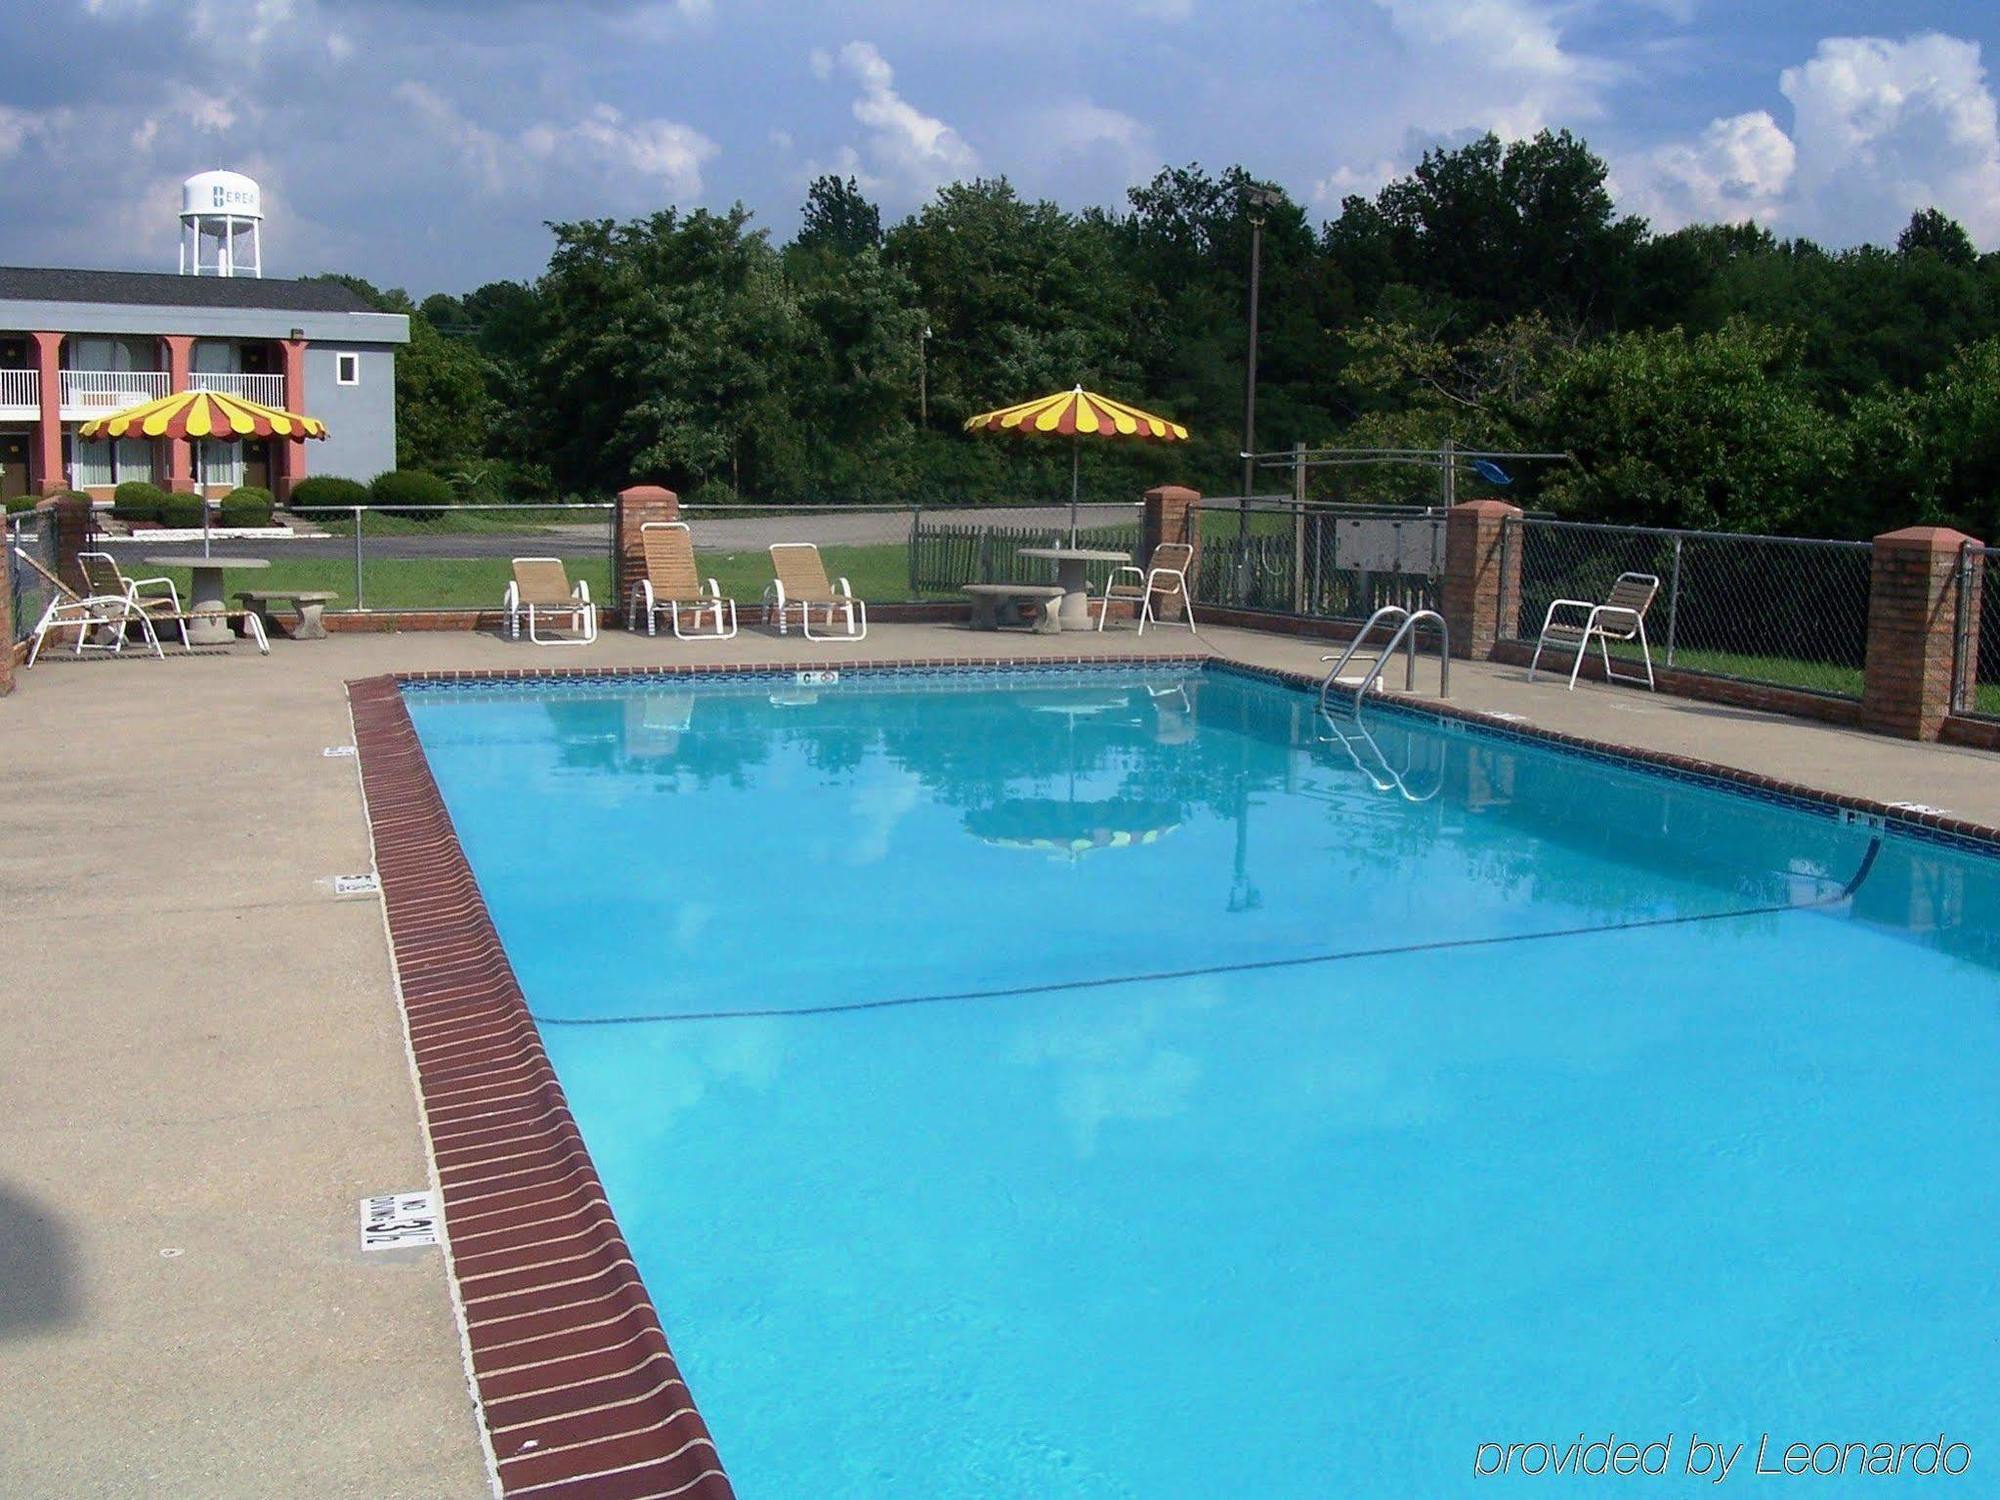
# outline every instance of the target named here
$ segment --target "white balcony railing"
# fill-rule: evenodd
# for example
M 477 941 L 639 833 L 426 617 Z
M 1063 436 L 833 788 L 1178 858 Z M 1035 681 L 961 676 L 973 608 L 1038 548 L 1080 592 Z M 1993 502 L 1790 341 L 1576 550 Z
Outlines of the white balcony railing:
M 39 410 L 39 371 L 23 369 L 0 369 L 0 408 Z
M 100 415 L 170 394 L 169 374 L 162 371 L 120 371 L 66 370 L 61 372 L 61 405 L 66 416 L 75 410 L 92 415 Z
M 272 406 L 282 406 L 284 395 L 283 375 L 260 373 L 211 373 L 195 372 L 190 377 L 190 388 L 199 391 L 211 391 L 234 396 Z

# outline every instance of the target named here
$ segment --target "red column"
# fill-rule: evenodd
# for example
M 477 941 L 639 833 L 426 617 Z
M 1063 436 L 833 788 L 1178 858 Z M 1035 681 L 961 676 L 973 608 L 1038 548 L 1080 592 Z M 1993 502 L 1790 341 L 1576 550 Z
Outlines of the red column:
M 1178 485 L 1164 485 L 1147 490 L 1143 496 L 1142 531 L 1139 565 L 1149 566 L 1153 551 L 1163 543 L 1188 543 L 1194 548 L 1186 574 L 1191 590 L 1198 578 L 1200 557 L 1199 492 Z M 1182 611 L 1181 600 L 1175 598 L 1159 600 L 1158 608 L 1162 619 L 1178 619 Z
M 285 409 L 302 414 L 308 413 L 305 371 L 305 353 L 308 342 L 303 338 L 288 338 L 280 343 Z M 272 439 L 276 466 L 274 497 L 279 506 L 287 503 L 294 486 L 306 476 L 305 444 L 288 440 Z
M 1974 540 L 1950 528 L 1918 526 L 1874 537 L 1862 708 L 1863 725 L 1878 732 L 1922 740 L 1936 740 L 1951 707 L 1960 589 L 1966 583 L 1961 568 L 1962 548 Z M 1971 619 L 1978 619 L 1977 577 L 1966 601 Z
M 41 494 L 57 494 L 69 489 L 62 459 L 62 433 L 60 413 L 60 352 L 63 334 L 35 332 L 36 362 L 39 375 L 39 421 L 31 455 L 35 485 Z
M 1517 507 L 1498 500 L 1480 500 L 1454 506 L 1447 513 L 1445 576 L 1442 585 L 1443 609 L 1455 657 L 1488 661 L 1505 625 L 1518 614 L 1520 594 L 1520 547 L 1502 548 L 1505 525 L 1523 514 Z
M 613 598 L 599 602 L 622 619 L 632 585 L 645 575 L 645 566 L 641 528 L 647 523 L 679 520 L 677 494 L 659 486 L 639 485 L 618 492 L 614 512 L 614 565 Z
M 161 340 L 166 349 L 171 393 L 178 393 L 190 388 L 191 349 L 195 338 L 190 335 L 164 335 Z M 195 488 L 192 474 L 191 443 L 187 438 L 167 439 L 168 461 L 168 490 L 184 493 L 193 492 Z

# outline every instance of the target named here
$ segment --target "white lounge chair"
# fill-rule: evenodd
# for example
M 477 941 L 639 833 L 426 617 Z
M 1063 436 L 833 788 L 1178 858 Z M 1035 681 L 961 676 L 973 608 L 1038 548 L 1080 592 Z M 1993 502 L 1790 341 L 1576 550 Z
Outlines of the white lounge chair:
M 658 614 L 667 613 L 676 638 L 726 640 L 737 635 L 736 601 L 722 595 L 715 578 L 700 579 L 688 526 L 679 522 L 647 522 L 640 527 L 645 575 L 633 584 L 628 603 L 627 628 L 636 632 L 643 617 L 646 634 L 655 636 Z M 689 611 L 689 629 L 682 629 L 682 609 Z
M 156 619 L 172 619 L 178 628 L 184 649 L 191 649 L 186 624 L 177 588 L 172 579 L 164 576 L 142 579 L 127 578 L 112 554 L 99 551 L 77 553 L 78 564 L 89 586 L 89 595 L 101 597 L 122 594 L 139 610 Z
M 1607 680 L 1656 688 L 1645 629 L 1645 615 L 1661 585 L 1658 575 L 1628 571 L 1619 576 L 1604 602 L 1559 598 L 1549 605 L 1527 677 L 1532 682 L 1543 651 L 1551 643 L 1570 646 L 1576 651 L 1568 684 L 1572 691 L 1592 639 L 1598 643 Z M 1615 673 L 1607 644 L 1637 642 L 1644 666 L 1644 676 Z M 1583 624 L 1557 621 L 1558 612 L 1583 613 Z
M 122 590 L 108 594 L 79 594 L 20 548 L 13 549 L 20 562 L 39 574 L 52 589 L 51 599 L 31 632 L 31 646 L 25 665 L 33 667 L 50 633 L 75 629 L 76 633 L 75 655 L 90 649 L 120 654 L 125 646 L 127 626 L 137 623 L 146 646 L 158 658 L 165 657 L 149 614 Z
M 584 645 L 595 641 L 597 630 L 596 608 L 591 601 L 587 581 L 579 580 L 572 586 L 560 557 L 519 557 L 512 559 L 513 578 L 507 586 L 503 602 L 509 636 L 518 640 L 525 620 L 529 640 L 536 645 Z M 575 633 L 545 636 L 540 631 L 545 621 Z
M 1142 635 L 1149 620 L 1157 625 L 1166 623 L 1155 609 L 1154 600 L 1156 595 L 1168 601 L 1178 596 L 1185 612 L 1185 622 L 1192 633 L 1198 634 L 1187 573 L 1192 564 L 1194 549 L 1189 543 L 1160 543 L 1154 550 L 1148 566 L 1144 568 L 1129 564 L 1115 568 L 1107 581 L 1102 599 L 1097 628 L 1102 633 L 1113 599 L 1137 602 L 1138 634 Z M 1128 574 L 1140 579 L 1138 583 L 1120 582 Z
M 802 631 L 809 640 L 857 642 L 865 638 L 867 627 L 865 602 L 856 597 L 847 578 L 830 583 L 817 546 L 811 543 L 776 543 L 769 547 L 775 578 L 764 591 L 765 622 L 775 619 L 780 636 L 787 633 L 789 611 L 798 610 Z M 813 621 L 815 609 L 823 611 L 824 628 L 815 633 Z

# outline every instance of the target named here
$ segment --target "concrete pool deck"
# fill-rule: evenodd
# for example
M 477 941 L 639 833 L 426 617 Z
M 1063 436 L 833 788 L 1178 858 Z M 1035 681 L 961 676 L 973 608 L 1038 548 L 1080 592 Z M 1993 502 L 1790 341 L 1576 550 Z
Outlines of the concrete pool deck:
M 319 882 L 370 865 L 354 761 L 320 754 L 351 739 L 345 682 L 398 671 L 739 663 L 1188 653 L 1185 631 L 1057 636 L 973 634 L 957 626 L 879 625 L 859 647 L 818 645 L 748 629 L 732 643 L 699 645 L 607 632 L 592 648 L 544 650 L 475 634 L 340 635 L 317 643 L 277 642 L 268 661 L 246 653 L 50 662 L 20 676 L 18 694 L 0 704 L 0 745 L 13 772 L 4 826 L 9 1033 L 0 1078 L 0 1379 L 11 1424 L 0 1450 L 0 1494 L 480 1496 L 491 1486 L 440 1251 L 359 1252 L 357 1199 L 428 1185 L 425 1147 L 377 902 L 335 898 Z M 2000 825 L 2000 754 L 1896 741 L 1734 708 L 1552 679 L 1527 685 L 1521 668 L 1456 662 L 1452 702 L 1566 733 L 1706 760 L 1851 796 L 1930 804 L 1983 824 Z M 1324 644 L 1219 628 L 1203 636 L 1206 650 L 1256 665 L 1315 672 Z

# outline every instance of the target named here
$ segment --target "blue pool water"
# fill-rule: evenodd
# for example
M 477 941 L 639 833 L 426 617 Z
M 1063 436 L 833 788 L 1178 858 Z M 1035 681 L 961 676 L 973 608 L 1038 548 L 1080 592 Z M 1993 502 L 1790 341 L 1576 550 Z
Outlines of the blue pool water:
M 743 1498 L 1476 1497 L 1618 1481 L 1490 1473 L 1504 1444 L 1631 1441 L 1668 1472 L 1623 1482 L 1638 1495 L 1714 1494 L 1714 1473 L 1687 1474 L 1692 1443 L 1747 1444 L 1721 1493 L 1828 1494 L 1843 1481 L 1753 1474 L 1793 1443 L 1965 1443 L 1959 1479 L 1874 1479 L 2000 1495 L 2000 873 L 1994 861 L 1797 808 L 1385 711 L 1368 716 L 1375 742 L 1325 743 L 1305 694 L 1218 670 L 861 675 L 818 689 L 775 678 L 409 690 L 422 742 L 606 1187 L 731 1477 Z

